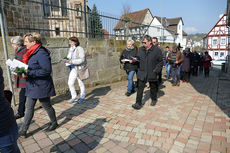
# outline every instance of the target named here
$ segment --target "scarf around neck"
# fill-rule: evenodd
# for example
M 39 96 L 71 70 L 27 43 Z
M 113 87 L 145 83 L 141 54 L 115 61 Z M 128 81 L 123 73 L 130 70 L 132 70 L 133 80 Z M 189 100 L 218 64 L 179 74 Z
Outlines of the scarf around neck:
M 126 47 L 126 50 L 129 51 L 133 50 L 134 48 L 134 46 L 129 47 L 131 48 Z
M 26 54 L 23 55 L 23 63 L 28 64 L 29 59 L 31 55 L 35 52 L 38 47 L 42 45 L 40 44 L 36 44 L 34 45 L 28 50 Z

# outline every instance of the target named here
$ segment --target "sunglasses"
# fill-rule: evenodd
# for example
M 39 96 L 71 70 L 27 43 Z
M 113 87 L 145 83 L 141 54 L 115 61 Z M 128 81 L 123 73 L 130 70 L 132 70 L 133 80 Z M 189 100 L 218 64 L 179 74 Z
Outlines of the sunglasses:
M 142 44 L 146 44 L 148 42 L 142 42 Z

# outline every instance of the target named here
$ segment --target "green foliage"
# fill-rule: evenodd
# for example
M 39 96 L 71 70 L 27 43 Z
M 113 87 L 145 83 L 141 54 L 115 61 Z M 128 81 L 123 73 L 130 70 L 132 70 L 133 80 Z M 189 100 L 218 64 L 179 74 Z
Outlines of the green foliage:
M 65 56 L 63 59 L 68 60 L 69 60 L 69 58 Z
M 92 34 L 90 34 L 92 38 L 104 38 L 103 26 L 102 25 L 101 19 L 95 4 L 94 3 L 93 8 L 90 14 L 90 33 Z
M 27 72 L 26 71 L 24 67 L 21 68 L 17 67 L 16 68 L 14 71 L 16 74 L 17 72 L 17 76 L 22 76 L 26 75 Z
M 203 50 L 203 48 L 199 46 L 196 46 L 192 49 L 199 51 Z
M 188 37 L 189 38 L 193 40 L 194 41 L 199 41 L 203 39 L 206 35 L 205 33 L 198 33 L 194 34 L 189 34 Z

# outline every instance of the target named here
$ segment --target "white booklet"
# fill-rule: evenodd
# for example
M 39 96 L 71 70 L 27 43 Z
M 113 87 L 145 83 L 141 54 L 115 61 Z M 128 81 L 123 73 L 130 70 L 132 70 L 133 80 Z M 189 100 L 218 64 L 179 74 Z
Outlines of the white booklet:
M 26 71 L 28 69 L 28 65 L 23 63 L 24 62 L 18 61 L 20 60 L 13 59 L 13 61 L 9 59 L 6 61 L 6 65 L 10 67 L 12 69 L 16 69 L 16 67 L 21 68 L 25 68 Z

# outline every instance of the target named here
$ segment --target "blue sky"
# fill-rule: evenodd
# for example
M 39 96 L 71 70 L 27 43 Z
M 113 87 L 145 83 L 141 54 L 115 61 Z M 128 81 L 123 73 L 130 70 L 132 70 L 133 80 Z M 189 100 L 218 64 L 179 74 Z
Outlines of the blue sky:
M 211 29 L 217 22 L 219 19 L 219 15 L 224 13 L 226 9 L 227 5 L 227 0 L 88 0 L 88 5 L 91 9 L 94 3 L 98 10 L 106 14 L 110 14 L 119 17 L 121 16 L 123 6 L 126 5 L 130 6 L 132 12 L 144 9 L 149 8 L 153 16 L 161 16 L 169 18 L 182 17 L 184 24 L 184 31 L 189 34 L 194 33 L 208 33 Z

